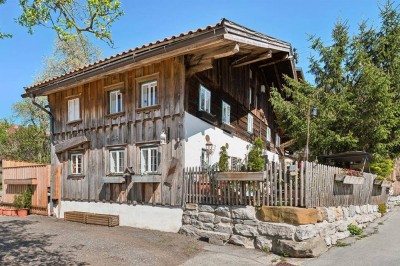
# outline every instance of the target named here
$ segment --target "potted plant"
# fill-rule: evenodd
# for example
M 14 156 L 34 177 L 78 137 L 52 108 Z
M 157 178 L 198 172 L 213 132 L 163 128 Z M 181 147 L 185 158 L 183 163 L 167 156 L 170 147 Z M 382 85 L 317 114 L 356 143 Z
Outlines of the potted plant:
M 372 171 L 372 173 L 376 174 L 377 176 L 374 180 L 374 185 L 379 185 L 383 187 L 389 187 L 392 185 L 391 176 L 394 167 L 394 163 L 393 160 L 389 159 L 382 159 L 382 160 L 371 163 L 370 167 Z
M 17 210 L 17 215 L 23 217 L 28 215 L 28 212 L 31 206 L 32 194 L 29 188 L 26 188 L 23 193 L 19 195 L 15 196 L 13 205 Z
M 221 147 L 220 156 L 220 160 L 218 164 L 219 166 L 220 172 L 218 172 L 216 176 L 218 181 L 225 180 L 246 180 L 253 181 L 257 180 L 261 181 L 263 177 L 264 161 L 262 157 L 263 144 L 261 138 L 257 137 L 255 140 L 248 155 L 247 162 L 247 167 L 244 167 L 244 169 L 240 169 L 244 172 L 228 172 L 228 157 L 226 147 Z

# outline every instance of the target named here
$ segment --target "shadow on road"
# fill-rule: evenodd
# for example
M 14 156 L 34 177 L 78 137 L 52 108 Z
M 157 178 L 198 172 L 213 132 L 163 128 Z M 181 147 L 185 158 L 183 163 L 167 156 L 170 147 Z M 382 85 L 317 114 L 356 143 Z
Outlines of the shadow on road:
M 37 222 L 22 220 L 14 220 L 10 221 L 5 221 L 0 224 L 0 265 L 56 265 L 88 265 L 86 263 L 75 261 L 74 256 L 74 251 L 70 249 L 66 250 L 61 247 L 57 248 L 60 250 L 53 250 L 49 247 L 52 246 L 51 239 L 55 235 L 45 234 L 37 234 L 29 232 L 26 227 Z M 80 249 L 81 247 L 76 246 L 75 249 Z

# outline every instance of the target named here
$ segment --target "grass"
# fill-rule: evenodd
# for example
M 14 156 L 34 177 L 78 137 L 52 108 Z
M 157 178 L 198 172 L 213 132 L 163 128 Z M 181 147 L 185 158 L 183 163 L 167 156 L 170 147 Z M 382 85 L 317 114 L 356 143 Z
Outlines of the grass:
M 266 253 L 270 253 L 271 251 L 269 247 L 264 247 L 263 246 L 262 251 Z
M 339 247 L 343 247 L 350 246 L 350 244 L 339 241 L 337 241 L 336 246 Z
M 361 240 L 369 236 L 365 234 L 362 234 L 364 235 L 359 235 L 361 236 L 357 237 L 357 240 Z
M 348 225 L 348 230 L 351 234 L 352 235 L 361 235 L 363 232 L 363 230 L 357 226 L 352 224 Z
M 383 225 L 384 223 L 383 222 L 379 222 L 378 225 Z

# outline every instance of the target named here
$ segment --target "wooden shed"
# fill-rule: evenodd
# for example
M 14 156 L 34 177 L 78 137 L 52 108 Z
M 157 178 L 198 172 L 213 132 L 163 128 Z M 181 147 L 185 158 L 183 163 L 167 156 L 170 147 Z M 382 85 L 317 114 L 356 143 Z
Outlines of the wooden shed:
M 31 213 L 46 215 L 48 214 L 48 194 L 50 190 L 50 176 L 51 164 L 41 164 L 25 162 L 2 160 L 2 170 L 3 186 L 2 205 L 11 207 L 13 204 L 15 196 L 22 193 L 26 188 L 30 188 L 32 192 L 32 202 Z

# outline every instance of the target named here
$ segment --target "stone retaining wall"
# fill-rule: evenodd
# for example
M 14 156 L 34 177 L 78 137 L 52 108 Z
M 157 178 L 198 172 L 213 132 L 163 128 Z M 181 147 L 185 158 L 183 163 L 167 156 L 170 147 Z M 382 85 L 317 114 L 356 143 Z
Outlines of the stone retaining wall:
M 183 214 L 182 225 L 180 233 L 200 238 L 204 238 L 215 244 L 223 244 L 227 242 L 249 248 L 256 248 L 264 250 L 270 250 L 275 253 L 287 255 L 294 257 L 313 257 L 318 256 L 327 250 L 331 245 L 335 245 L 338 241 L 351 235 L 347 229 L 349 224 L 354 224 L 362 228 L 366 227 L 368 223 L 372 222 L 381 215 L 378 211 L 378 205 L 371 205 L 340 207 L 317 208 L 319 218 L 317 223 L 296 226 L 284 223 L 276 223 L 260 221 L 256 216 L 256 208 L 249 206 L 215 206 L 207 205 L 187 204 Z

